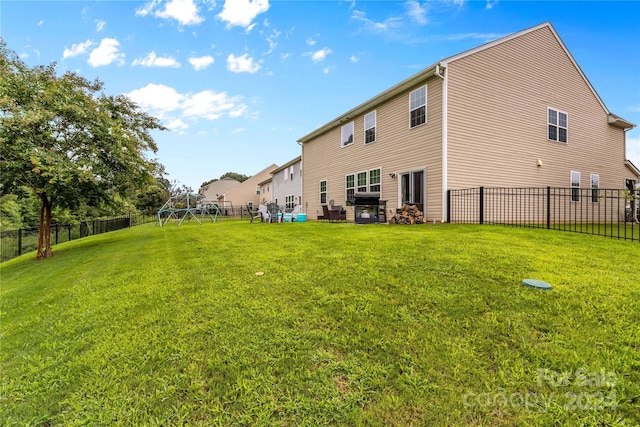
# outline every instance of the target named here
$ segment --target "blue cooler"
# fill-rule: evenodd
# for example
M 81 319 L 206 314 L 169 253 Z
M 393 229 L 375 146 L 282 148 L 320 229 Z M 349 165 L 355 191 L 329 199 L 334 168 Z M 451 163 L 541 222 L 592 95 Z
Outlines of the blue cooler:
M 298 213 L 297 216 L 297 222 L 306 222 L 307 220 L 307 218 L 306 213 Z
M 286 213 L 285 216 L 285 222 L 292 222 L 292 214 L 290 213 Z

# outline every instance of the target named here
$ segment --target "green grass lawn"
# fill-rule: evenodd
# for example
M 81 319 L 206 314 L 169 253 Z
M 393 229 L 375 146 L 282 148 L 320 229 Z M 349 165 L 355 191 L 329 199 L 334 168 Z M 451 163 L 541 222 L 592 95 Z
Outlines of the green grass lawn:
M 542 425 L 635 426 L 640 424 L 640 246 L 634 242 L 557 231 L 517 229 L 492 226 L 398 226 L 315 223 L 261 224 L 229 220 L 214 223 L 157 226 L 146 225 L 56 245 L 53 259 L 37 262 L 33 253 L 1 264 L 0 420 L 2 425 L 40 425 L 365 426 L 493 426 Z M 525 277 L 548 281 L 554 288 L 548 292 L 520 285 Z

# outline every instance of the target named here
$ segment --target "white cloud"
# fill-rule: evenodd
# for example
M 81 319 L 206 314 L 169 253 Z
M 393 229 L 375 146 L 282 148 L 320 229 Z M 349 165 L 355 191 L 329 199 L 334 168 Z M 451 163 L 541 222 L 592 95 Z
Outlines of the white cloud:
M 44 22 L 44 20 L 40 20 L 37 25 L 40 27 L 43 26 Z
M 218 92 L 207 90 L 195 93 L 181 94 L 173 88 L 160 84 L 149 84 L 126 95 L 144 110 L 150 114 L 166 122 L 167 127 L 177 129 L 186 129 L 191 121 L 202 119 L 215 120 L 225 116 L 236 118 L 245 114 L 248 108 L 246 104 L 242 103 L 240 97 L 233 97 L 224 92 Z
M 626 142 L 626 148 L 627 154 L 626 152 L 627 159 L 631 161 L 635 166 L 640 168 L 640 136 L 638 137 L 627 137 Z
M 331 49 L 327 47 L 325 47 L 321 49 L 313 52 L 308 52 L 304 55 L 310 56 L 313 62 L 319 62 L 323 61 L 326 57 L 328 55 L 332 53 Z
M 170 57 L 158 57 L 154 51 L 152 51 L 145 57 L 136 59 L 132 62 L 131 66 L 156 67 L 170 67 L 177 68 L 182 65 L 174 59 Z
M 371 31 L 376 32 L 384 32 L 392 30 L 398 28 L 402 25 L 402 19 L 398 17 L 390 17 L 383 21 L 379 22 L 374 21 L 366 17 L 366 14 L 362 11 L 356 10 L 354 9 L 352 13 L 351 18 L 364 24 L 365 28 Z
M 245 129 L 243 128 L 236 128 L 238 129 L 233 129 L 231 132 L 231 134 L 235 135 L 241 133 L 245 131 Z
M 87 40 L 82 43 L 72 44 L 71 49 L 64 49 L 63 54 L 63 59 L 66 59 L 70 57 L 74 57 L 86 53 L 93 44 L 92 40 Z
M 279 37 L 281 34 L 281 32 L 275 29 L 272 33 L 266 40 L 269 44 L 269 50 L 264 54 L 266 55 L 271 54 L 277 45 L 277 41 Z
M 104 38 L 98 47 L 92 50 L 89 56 L 88 62 L 92 67 L 96 67 L 108 65 L 116 61 L 120 65 L 124 64 L 124 53 L 118 53 L 119 43 L 116 39 L 110 38 Z
M 253 58 L 248 56 L 246 53 L 241 56 L 237 57 L 233 54 L 230 54 L 227 59 L 227 68 L 231 71 L 236 73 L 245 72 L 254 73 L 258 71 L 261 67 L 260 63 L 255 62 Z
M 499 3 L 499 0 L 486 0 L 486 4 L 485 8 L 488 9 L 492 9 L 495 5 Z
M 188 117 L 205 118 L 205 119 L 214 120 L 220 118 L 223 114 L 228 112 L 234 108 L 235 106 L 232 99 L 225 93 L 217 93 L 210 90 L 206 90 L 195 94 L 184 100 L 182 107 L 184 115 Z
M 322 71 L 324 74 L 328 74 L 333 71 L 334 71 L 336 67 L 334 66 L 328 66 L 322 69 L 324 70 Z
M 198 24 L 204 21 L 204 18 L 199 15 L 198 9 L 193 0 L 169 0 L 164 5 L 164 9 L 160 10 L 157 10 L 162 3 L 160 0 L 152 0 L 152 1 L 137 9 L 135 13 L 138 16 L 146 16 L 150 14 L 158 18 L 173 19 L 177 20 L 182 25 L 193 25 Z
M 354 55 L 353 54 L 350 58 L 350 62 L 352 63 L 356 63 L 359 62 L 360 58 Z
M 314 46 L 317 42 L 317 41 L 311 38 L 310 38 L 306 40 L 306 44 L 310 46 Z
M 409 0 L 405 5 L 407 9 L 407 13 L 410 18 L 414 21 L 421 25 L 425 25 L 429 22 L 426 17 L 427 11 L 427 7 L 426 2 L 423 6 L 417 0 Z
M 207 56 L 198 57 L 194 57 L 188 58 L 188 62 L 192 65 L 195 71 L 199 71 L 203 69 L 206 69 L 207 67 L 215 62 L 214 58 L 211 56 L 207 55 Z
M 184 99 L 184 95 L 180 94 L 173 88 L 160 84 L 149 83 L 144 87 L 128 93 L 127 96 L 144 110 L 161 119 L 166 113 L 180 109 L 181 103 Z
M 249 30 L 253 27 L 252 22 L 258 14 L 266 12 L 269 8 L 269 0 L 225 0 L 222 12 L 217 16 L 223 21 L 227 22 L 227 28 L 238 26 L 246 28 Z
M 96 31 L 99 32 L 103 30 L 106 24 L 106 22 L 101 20 L 97 20 L 93 21 L 96 23 Z

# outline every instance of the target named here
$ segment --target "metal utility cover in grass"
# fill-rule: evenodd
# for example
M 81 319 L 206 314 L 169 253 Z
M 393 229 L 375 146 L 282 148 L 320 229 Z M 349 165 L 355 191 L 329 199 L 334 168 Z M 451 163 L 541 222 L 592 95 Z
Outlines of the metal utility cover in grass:
M 535 288 L 546 290 L 551 290 L 552 286 L 546 282 L 534 279 L 525 279 L 522 281 L 522 285 Z

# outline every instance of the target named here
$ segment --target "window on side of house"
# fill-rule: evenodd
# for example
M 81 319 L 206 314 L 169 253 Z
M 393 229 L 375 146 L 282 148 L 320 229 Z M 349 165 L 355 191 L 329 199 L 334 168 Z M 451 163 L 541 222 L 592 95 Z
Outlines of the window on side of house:
M 292 179 L 293 181 L 294 175 L 294 167 L 293 165 L 289 167 L 289 173 L 290 179 Z
M 319 184 L 319 196 L 320 204 L 326 204 L 327 202 L 327 180 L 321 180 Z
M 295 207 L 294 204 L 294 195 L 289 195 L 285 196 L 285 208 L 288 209 L 292 209 Z
M 370 142 L 375 142 L 376 138 L 376 111 L 374 110 L 364 116 L 364 124 L 365 144 L 372 143 Z
M 353 174 L 348 174 L 350 175 L 346 175 L 345 181 L 346 197 L 345 201 L 353 201 L 355 196 L 355 175 Z
M 357 175 L 357 192 L 367 192 L 367 172 L 365 171 L 363 172 L 358 172 Z
M 341 147 L 344 147 L 353 144 L 354 140 L 354 122 L 351 122 L 341 127 Z
M 284 176 L 284 179 L 285 181 L 289 179 L 289 169 L 287 168 L 285 168 L 283 172 Z
M 373 169 L 369 171 L 369 191 L 372 192 L 380 192 L 381 188 L 381 172 L 380 168 L 376 168 L 378 169 Z
M 576 202 L 580 200 L 580 172 L 575 171 L 571 171 L 571 201 L 575 201 Z
M 563 143 L 567 143 L 568 135 L 568 117 L 567 113 L 554 109 L 548 107 L 548 139 L 551 140 Z
M 591 197 L 591 202 L 596 203 L 600 201 L 599 196 L 599 175 L 597 174 L 592 174 L 590 175 Z
M 410 93 L 410 127 L 412 128 L 420 125 L 426 123 L 426 85 L 420 88 L 415 90 Z

